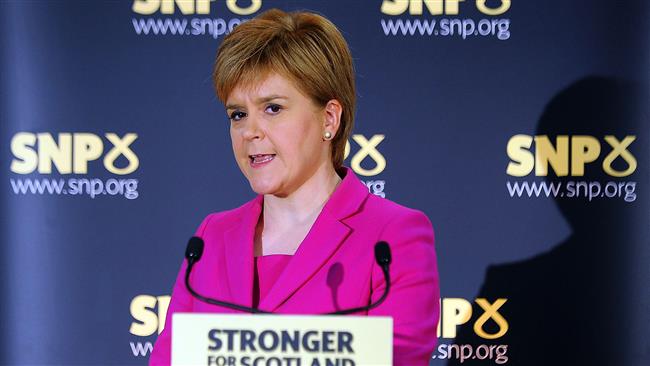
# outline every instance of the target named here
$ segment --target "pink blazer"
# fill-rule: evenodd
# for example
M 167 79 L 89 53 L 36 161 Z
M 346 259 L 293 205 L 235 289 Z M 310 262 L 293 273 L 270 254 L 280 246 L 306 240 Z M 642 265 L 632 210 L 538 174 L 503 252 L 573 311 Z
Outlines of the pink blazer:
M 433 230 L 430 221 L 422 212 L 404 207 L 386 199 L 370 194 L 367 188 L 349 168 L 345 168 L 346 174 L 343 180 L 324 207 L 311 229 L 274 285 L 260 303 L 259 309 L 286 314 L 315 314 L 366 305 L 382 295 L 385 283 L 381 268 L 374 263 L 374 244 L 382 239 L 390 244 L 392 255 L 390 292 L 384 304 L 366 313 L 371 316 L 392 316 L 394 324 L 394 365 L 427 365 L 437 341 L 436 328 L 440 313 L 439 300 L 439 284 Z M 233 210 L 209 214 L 195 233 L 205 240 L 205 248 L 202 258 L 194 267 L 190 282 L 198 292 L 207 296 L 248 306 L 252 305 L 253 281 L 253 238 L 255 227 L 262 210 L 263 195 Z M 184 286 L 184 275 L 187 264 L 184 260 L 176 281 L 167 314 L 165 327 L 156 342 L 150 358 L 150 365 L 166 365 L 170 363 L 171 336 L 172 330 L 171 315 L 176 312 L 207 312 L 232 313 L 236 311 L 200 302 L 190 295 Z

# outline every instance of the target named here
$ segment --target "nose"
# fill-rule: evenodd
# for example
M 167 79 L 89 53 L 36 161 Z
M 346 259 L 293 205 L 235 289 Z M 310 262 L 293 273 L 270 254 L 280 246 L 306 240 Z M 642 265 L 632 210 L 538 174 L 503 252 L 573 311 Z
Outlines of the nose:
M 259 121 L 257 117 L 251 114 L 246 120 L 243 127 L 242 135 L 246 140 L 250 140 L 261 139 L 264 135 L 263 131 L 261 128 Z

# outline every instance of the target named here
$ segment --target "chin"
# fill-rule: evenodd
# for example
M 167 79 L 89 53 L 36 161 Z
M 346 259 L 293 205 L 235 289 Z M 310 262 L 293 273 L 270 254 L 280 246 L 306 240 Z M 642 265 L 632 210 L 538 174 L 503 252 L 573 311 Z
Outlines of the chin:
M 250 183 L 251 188 L 255 193 L 264 195 L 269 194 L 273 194 L 277 192 L 277 187 L 273 182 L 260 180 L 249 180 L 249 185 Z

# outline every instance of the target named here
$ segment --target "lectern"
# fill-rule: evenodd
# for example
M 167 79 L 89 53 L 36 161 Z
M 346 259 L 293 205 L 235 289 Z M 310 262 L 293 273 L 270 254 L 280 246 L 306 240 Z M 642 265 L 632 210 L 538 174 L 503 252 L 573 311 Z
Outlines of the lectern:
M 375 366 L 392 365 L 392 337 L 393 323 L 391 317 L 280 315 L 243 315 L 188 313 L 175 313 L 172 317 L 173 326 L 172 341 L 172 365 L 231 366 Z

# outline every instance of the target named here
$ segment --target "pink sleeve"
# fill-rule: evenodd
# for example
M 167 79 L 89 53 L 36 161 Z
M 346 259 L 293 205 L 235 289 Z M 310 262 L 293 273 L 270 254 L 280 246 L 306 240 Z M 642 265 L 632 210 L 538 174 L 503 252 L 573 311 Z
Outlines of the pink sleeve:
M 434 243 L 434 235 L 432 226 L 428 218 L 420 211 L 410 210 L 405 214 L 401 213 L 386 225 L 380 239 L 389 243 L 392 254 L 392 263 L 390 267 L 391 288 L 387 298 L 380 306 L 369 311 L 369 315 L 392 316 L 394 325 L 393 358 L 395 366 L 411 366 L 428 365 L 437 341 L 437 325 L 440 313 L 440 296 L 439 281 Z M 381 268 L 374 264 L 372 276 L 372 301 L 377 300 L 383 293 L 385 282 Z
M 172 293 L 170 303 L 166 314 L 165 327 L 156 340 L 155 344 L 149 359 L 149 366 L 167 365 L 171 365 L 171 356 L 172 314 L 179 312 L 192 312 L 193 297 L 187 290 L 184 282 L 185 278 L 185 273 L 187 266 L 187 261 L 183 260 L 181 267 L 176 279 Z M 208 215 L 203 221 L 195 233 L 196 236 L 203 236 L 203 233 L 212 215 Z

